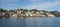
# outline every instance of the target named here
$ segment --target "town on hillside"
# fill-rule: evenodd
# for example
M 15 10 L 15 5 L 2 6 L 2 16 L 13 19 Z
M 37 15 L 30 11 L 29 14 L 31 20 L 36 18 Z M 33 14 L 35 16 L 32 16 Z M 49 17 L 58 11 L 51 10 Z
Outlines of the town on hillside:
M 33 10 L 23 9 L 24 8 L 20 9 L 8 10 L 7 10 L 0 8 L 0 18 L 4 18 L 15 17 L 60 17 L 60 12 L 56 11 L 47 11 L 43 10 L 31 9 Z

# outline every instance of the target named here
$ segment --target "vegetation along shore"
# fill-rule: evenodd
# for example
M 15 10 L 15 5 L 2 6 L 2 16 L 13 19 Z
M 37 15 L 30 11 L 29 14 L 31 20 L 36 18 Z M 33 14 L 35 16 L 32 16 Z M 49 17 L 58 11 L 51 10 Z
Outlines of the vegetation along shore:
M 19 9 L 11 10 L 7 10 L 0 8 L 0 18 L 9 17 L 60 17 L 60 12 L 56 11 L 51 11 L 39 10 L 35 9 L 29 10 L 21 8 Z

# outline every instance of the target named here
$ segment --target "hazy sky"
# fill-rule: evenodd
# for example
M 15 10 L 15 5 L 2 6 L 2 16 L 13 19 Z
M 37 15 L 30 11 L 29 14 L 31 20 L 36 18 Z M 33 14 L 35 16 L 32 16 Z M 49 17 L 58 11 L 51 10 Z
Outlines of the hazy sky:
M 31 9 L 35 9 L 35 8 L 39 10 L 46 10 L 51 11 L 55 10 L 60 11 L 60 0 L 0 0 L 0 8 L 8 9 L 12 9 L 21 8 Z

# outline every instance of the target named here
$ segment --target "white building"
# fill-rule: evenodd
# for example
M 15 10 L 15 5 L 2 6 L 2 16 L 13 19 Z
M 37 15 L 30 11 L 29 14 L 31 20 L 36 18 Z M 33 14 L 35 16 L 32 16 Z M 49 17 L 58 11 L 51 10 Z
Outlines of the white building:
M 49 16 L 47 17 L 54 17 L 56 16 L 50 13 L 45 13 Z

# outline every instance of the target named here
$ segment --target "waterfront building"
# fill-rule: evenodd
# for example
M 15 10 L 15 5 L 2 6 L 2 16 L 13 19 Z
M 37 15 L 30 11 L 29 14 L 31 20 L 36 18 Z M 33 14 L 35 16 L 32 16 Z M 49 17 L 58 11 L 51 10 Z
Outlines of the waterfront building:
M 56 16 L 50 13 L 45 13 L 49 16 L 47 17 L 54 17 Z

